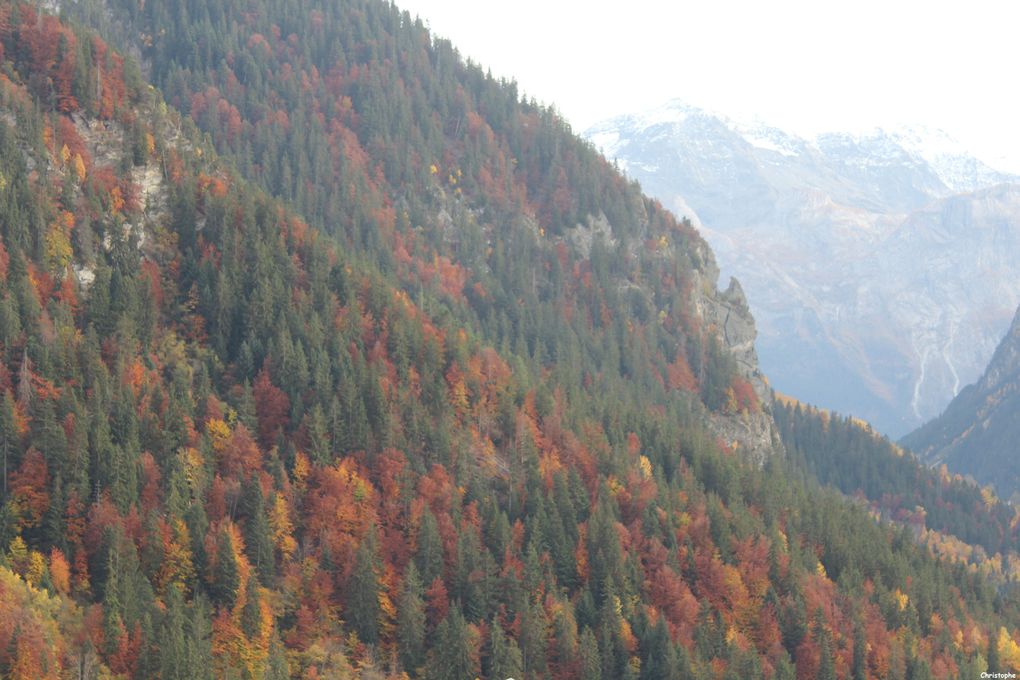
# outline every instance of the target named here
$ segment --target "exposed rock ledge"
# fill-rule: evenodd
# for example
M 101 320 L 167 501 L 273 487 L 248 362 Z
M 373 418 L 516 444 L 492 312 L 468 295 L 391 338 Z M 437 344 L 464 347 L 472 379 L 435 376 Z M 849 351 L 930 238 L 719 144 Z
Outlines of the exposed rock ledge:
M 751 384 L 762 408 L 754 412 L 744 412 L 734 415 L 711 414 L 709 424 L 714 434 L 727 444 L 743 450 L 754 461 L 761 464 L 770 456 L 784 450 L 772 414 L 772 399 L 767 380 L 760 369 L 754 345 L 757 333 L 755 324 L 741 286 L 735 278 L 731 278 L 727 290 L 719 292 L 715 286 L 719 274 L 713 261 L 709 260 L 701 286 L 695 286 L 696 295 L 695 306 L 707 327 L 715 329 L 724 345 L 731 351 L 741 376 Z

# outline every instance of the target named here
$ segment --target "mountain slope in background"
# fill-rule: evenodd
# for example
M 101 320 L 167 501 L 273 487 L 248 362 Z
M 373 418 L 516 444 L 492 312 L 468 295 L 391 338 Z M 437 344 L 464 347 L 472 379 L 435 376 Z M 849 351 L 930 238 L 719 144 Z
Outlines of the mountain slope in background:
M 905 437 L 901 443 L 932 464 L 944 463 L 952 470 L 971 476 L 983 484 L 994 486 L 1002 497 L 1020 499 L 1020 360 L 1020 308 L 1011 326 L 997 348 L 984 373 L 978 381 L 964 388 L 939 416 Z
M 585 134 L 653 195 L 700 226 L 727 273 L 735 274 L 743 283 L 759 325 L 761 363 L 778 388 L 806 400 L 866 418 L 887 434 L 903 434 L 939 412 L 961 387 L 981 373 L 1020 298 L 1020 262 L 1009 256 L 1020 248 L 1020 190 L 1010 183 L 1017 178 L 989 168 L 941 133 L 916 128 L 862 135 L 828 134 L 809 141 L 760 123 L 741 123 L 675 102 L 645 114 L 620 117 L 594 127 Z

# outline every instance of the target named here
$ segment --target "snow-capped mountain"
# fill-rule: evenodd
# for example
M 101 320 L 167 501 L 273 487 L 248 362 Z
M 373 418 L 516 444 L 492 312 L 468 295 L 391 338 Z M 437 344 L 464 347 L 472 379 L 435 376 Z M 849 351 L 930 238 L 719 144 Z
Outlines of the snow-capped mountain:
M 740 121 L 674 101 L 647 112 L 618 117 L 590 128 L 585 135 L 662 202 L 701 226 L 725 273 L 740 278 L 759 324 L 759 349 L 763 367 L 776 388 L 817 404 L 867 418 L 887 434 L 900 435 L 939 413 L 961 387 L 980 376 L 1020 300 L 1020 203 L 1020 178 L 993 169 L 943 132 L 917 126 L 860 133 L 828 133 L 808 139 L 760 121 Z
M 901 147 L 913 155 L 924 159 L 948 188 L 957 193 L 968 192 L 1017 179 L 1007 174 L 996 170 L 974 156 L 970 150 L 941 130 L 932 130 L 922 126 L 913 125 L 897 128 L 890 136 Z

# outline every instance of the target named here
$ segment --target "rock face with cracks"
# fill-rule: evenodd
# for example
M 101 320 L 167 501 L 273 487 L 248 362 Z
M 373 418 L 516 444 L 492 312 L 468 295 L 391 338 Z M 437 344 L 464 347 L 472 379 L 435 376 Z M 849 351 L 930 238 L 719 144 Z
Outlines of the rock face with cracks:
M 722 343 L 733 354 L 740 376 L 751 384 L 762 408 L 753 412 L 745 411 L 735 415 L 712 414 L 710 421 L 712 430 L 724 443 L 741 448 L 757 462 L 762 463 L 769 455 L 783 449 L 771 413 L 771 394 L 767 379 L 760 369 L 755 344 L 757 330 L 741 286 L 735 278 L 731 278 L 728 287 L 723 291 L 707 295 L 696 303 L 705 322 L 717 328 Z

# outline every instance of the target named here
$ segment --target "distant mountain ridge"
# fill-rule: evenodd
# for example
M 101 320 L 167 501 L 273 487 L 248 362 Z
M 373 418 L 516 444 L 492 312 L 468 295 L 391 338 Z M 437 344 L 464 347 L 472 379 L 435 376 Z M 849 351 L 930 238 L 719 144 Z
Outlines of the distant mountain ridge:
M 592 127 L 584 134 L 650 193 L 699 226 L 717 254 L 723 273 L 741 280 L 759 325 L 759 348 L 763 369 L 779 388 L 812 402 L 871 420 L 883 432 L 899 436 L 937 414 L 959 389 L 981 373 L 1020 299 L 1020 265 L 1005 255 L 1020 248 L 1020 201 L 1015 184 L 1019 177 L 992 168 L 942 132 L 916 127 L 862 134 L 830 133 L 809 140 L 758 121 L 741 122 L 674 101 L 656 109 L 613 119 Z
M 903 439 L 902 443 L 928 462 L 934 464 L 945 463 L 951 470 L 973 476 L 980 483 L 994 485 L 1002 497 L 1017 499 L 1020 495 L 1020 462 L 1017 458 L 1017 443 L 1020 439 L 1020 332 L 1020 308 L 1009 329 L 997 348 L 989 365 L 979 380 L 963 389 L 942 414 Z

